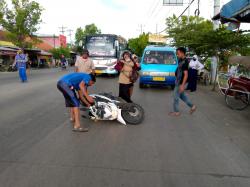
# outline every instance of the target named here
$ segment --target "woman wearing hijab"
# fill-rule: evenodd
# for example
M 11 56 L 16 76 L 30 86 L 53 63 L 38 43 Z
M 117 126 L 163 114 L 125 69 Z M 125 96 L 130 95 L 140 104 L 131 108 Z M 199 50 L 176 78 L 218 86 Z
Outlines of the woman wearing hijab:
M 120 72 L 119 79 L 119 96 L 127 102 L 130 103 L 132 103 L 131 97 L 133 92 L 134 83 L 131 79 L 134 70 L 135 71 L 139 71 L 140 67 L 140 65 L 138 61 L 136 61 L 136 57 L 134 55 L 134 59 L 131 55 L 130 52 L 126 51 L 122 54 L 122 59 L 118 62 L 115 68 L 116 68 L 116 70 Z
M 27 82 L 26 66 L 27 60 L 28 62 L 27 56 L 28 55 L 24 54 L 23 50 L 19 50 L 17 53 L 17 55 L 16 55 L 14 64 L 11 66 L 16 67 L 17 67 L 19 72 L 19 76 L 22 83 Z
M 189 64 L 188 79 L 188 85 L 187 90 L 190 90 L 191 92 L 195 92 L 197 88 L 197 81 L 198 71 L 204 68 L 204 65 L 199 62 L 197 54 L 196 56 L 195 54 Z

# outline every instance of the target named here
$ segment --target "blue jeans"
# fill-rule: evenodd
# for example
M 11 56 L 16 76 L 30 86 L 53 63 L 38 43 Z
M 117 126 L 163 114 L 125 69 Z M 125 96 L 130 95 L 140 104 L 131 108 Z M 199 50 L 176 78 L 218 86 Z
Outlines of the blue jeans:
M 19 76 L 22 82 L 26 82 L 27 81 L 26 68 L 19 68 Z
M 194 106 L 188 98 L 185 93 L 186 92 L 179 93 L 179 85 L 176 85 L 174 91 L 174 102 L 173 106 L 174 108 L 174 112 L 179 112 L 179 99 L 180 99 L 185 103 L 191 108 Z

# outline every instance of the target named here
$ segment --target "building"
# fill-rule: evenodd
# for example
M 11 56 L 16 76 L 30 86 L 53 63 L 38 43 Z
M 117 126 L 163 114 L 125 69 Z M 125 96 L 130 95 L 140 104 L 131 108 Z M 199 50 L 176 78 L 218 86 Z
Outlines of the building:
M 52 60 L 52 54 L 48 52 L 55 47 L 53 47 L 41 39 L 40 41 L 42 42 L 36 43 L 32 49 L 24 49 L 24 52 L 27 53 L 31 62 L 33 67 L 45 67 L 51 64 Z M 6 31 L 0 30 L 0 65 L 2 70 L 6 69 L 10 64 L 13 64 L 15 57 L 16 53 L 20 49 L 17 47 L 12 43 L 8 40 L 7 33 Z M 60 41 L 58 37 L 59 45 L 58 43 L 59 46 L 64 45 L 64 40 L 62 36 Z M 33 40 L 30 38 L 26 39 L 29 40 Z
M 42 40 L 43 45 L 48 45 L 47 46 L 48 49 L 50 45 L 51 49 L 52 48 L 67 47 L 67 40 L 66 36 L 62 35 L 57 36 L 55 35 L 42 35 L 38 36 L 38 38 L 41 42 Z M 46 46 L 42 46 L 44 47 Z M 46 50 L 45 48 L 44 50 Z

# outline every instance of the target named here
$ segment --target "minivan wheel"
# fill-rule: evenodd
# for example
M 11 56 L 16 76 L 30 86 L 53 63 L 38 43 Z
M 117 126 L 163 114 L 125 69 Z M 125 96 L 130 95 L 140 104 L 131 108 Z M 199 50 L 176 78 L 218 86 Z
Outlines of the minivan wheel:
M 141 88 L 145 88 L 145 85 L 142 83 L 140 83 L 139 86 Z

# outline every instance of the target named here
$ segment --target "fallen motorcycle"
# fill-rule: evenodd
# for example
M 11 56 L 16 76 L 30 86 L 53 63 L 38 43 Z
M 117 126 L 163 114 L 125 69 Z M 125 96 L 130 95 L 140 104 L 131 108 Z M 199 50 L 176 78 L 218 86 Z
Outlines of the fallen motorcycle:
M 143 108 L 139 105 L 134 103 L 128 103 L 122 100 L 121 98 L 113 96 L 112 94 L 106 93 L 103 93 L 99 94 L 95 94 L 89 95 L 94 98 L 95 103 L 89 108 L 88 107 L 89 114 L 89 118 L 96 121 L 102 120 L 103 121 L 112 120 L 116 120 L 125 125 L 129 124 L 133 125 L 137 125 L 141 123 L 143 121 L 144 117 L 144 112 Z

